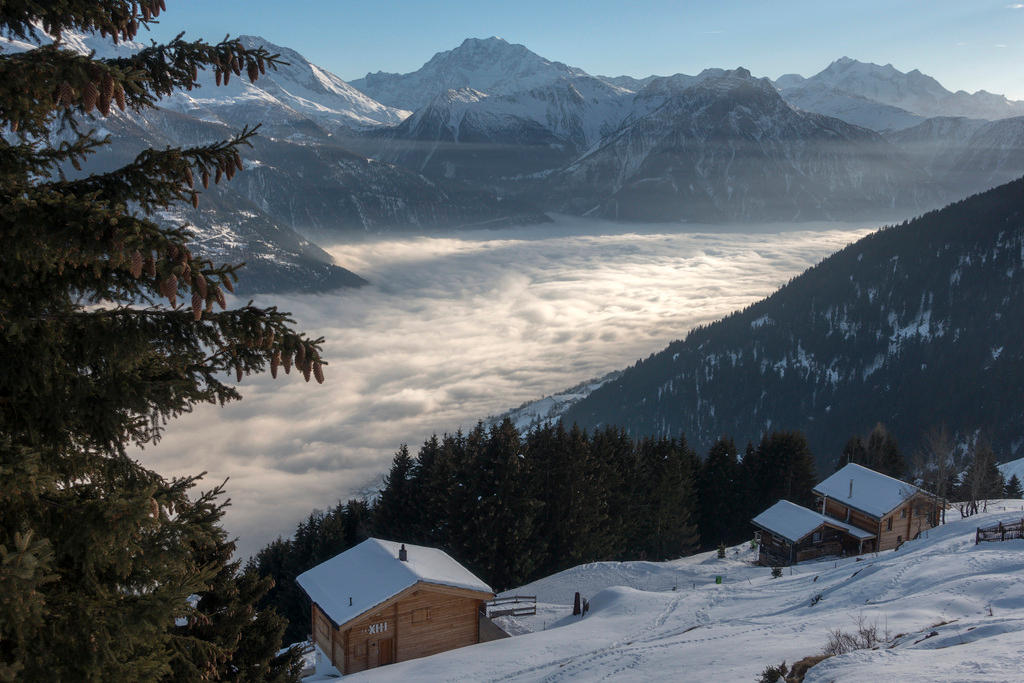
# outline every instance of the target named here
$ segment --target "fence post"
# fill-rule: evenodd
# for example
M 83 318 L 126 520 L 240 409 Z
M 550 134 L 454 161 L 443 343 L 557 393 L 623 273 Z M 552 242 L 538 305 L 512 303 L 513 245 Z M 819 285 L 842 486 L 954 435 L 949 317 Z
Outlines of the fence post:
M 977 529 L 976 527 L 976 545 L 978 545 L 980 541 L 980 532 L 981 530 L 979 526 Z

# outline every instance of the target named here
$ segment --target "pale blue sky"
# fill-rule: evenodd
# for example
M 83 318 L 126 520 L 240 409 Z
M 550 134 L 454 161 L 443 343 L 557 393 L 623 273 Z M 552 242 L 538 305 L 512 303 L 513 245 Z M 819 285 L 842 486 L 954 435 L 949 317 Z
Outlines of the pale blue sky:
M 401 72 L 414 71 L 436 52 L 456 47 L 464 38 L 496 36 L 524 45 L 544 57 L 577 66 L 593 74 L 646 76 L 650 74 L 695 73 L 706 67 L 748 67 L 755 75 L 775 77 L 790 72 L 811 76 L 840 56 L 895 66 L 904 72 L 917 67 L 950 89 L 987 90 L 1024 100 L 1024 0 L 870 0 L 848 4 L 823 0 L 719 0 L 712 2 L 578 0 L 498 2 L 487 0 L 368 0 L 358 3 L 345 0 L 172 0 L 151 36 L 160 40 L 186 29 L 187 35 L 218 39 L 225 34 L 251 33 L 294 49 L 348 81 L 378 70 Z

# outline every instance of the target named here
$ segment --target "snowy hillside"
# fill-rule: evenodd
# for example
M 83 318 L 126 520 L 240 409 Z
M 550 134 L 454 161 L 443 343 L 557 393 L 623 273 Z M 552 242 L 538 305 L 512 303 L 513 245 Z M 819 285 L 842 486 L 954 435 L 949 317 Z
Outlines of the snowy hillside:
M 1009 480 L 1012 476 L 1016 475 L 1020 481 L 1024 481 L 1024 458 L 1021 458 L 1002 464 L 998 466 L 1000 471 L 1006 480 Z
M 858 651 L 828 659 L 811 669 L 805 681 L 1019 681 L 1019 652 L 1024 640 L 1024 540 L 974 544 L 975 527 L 1020 518 L 1024 500 L 991 503 L 988 512 L 964 520 L 954 519 L 895 552 L 798 564 L 773 580 L 768 568 L 750 565 L 754 553 L 746 546 L 733 547 L 721 561 L 713 552 L 664 563 L 633 562 L 584 564 L 509 592 L 538 596 L 538 616 L 518 618 L 517 628 L 526 634 L 353 675 L 352 680 L 521 680 L 525 681 L 624 680 L 755 681 L 766 666 L 793 662 L 822 652 L 833 629 L 854 632 L 858 622 L 876 626 L 884 643 L 878 649 Z M 590 600 L 590 612 L 582 618 L 570 616 L 575 590 Z

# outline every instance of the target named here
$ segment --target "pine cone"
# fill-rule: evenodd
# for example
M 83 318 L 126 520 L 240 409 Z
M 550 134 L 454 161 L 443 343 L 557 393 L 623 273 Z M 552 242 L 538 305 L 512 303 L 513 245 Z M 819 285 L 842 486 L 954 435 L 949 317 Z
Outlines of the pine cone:
M 176 296 L 178 281 L 177 277 L 172 273 L 163 280 L 164 296 L 170 299 L 173 301 Z
M 75 95 L 74 91 L 70 84 L 66 81 L 63 81 L 59 87 L 57 96 L 56 107 L 65 106 L 74 101 Z
M 125 91 L 123 87 L 119 82 L 115 86 L 113 96 L 118 108 L 122 111 L 124 111 L 126 107 L 126 102 Z
M 221 278 L 224 286 L 229 292 L 234 293 L 233 285 L 231 279 L 230 275 L 223 275 Z
M 144 264 L 144 268 L 145 272 L 149 277 L 154 278 L 156 277 L 156 264 L 151 254 L 147 254 L 145 258 Z
M 226 302 L 224 294 L 222 290 L 218 287 L 215 292 L 215 297 L 216 301 L 222 310 L 226 309 Z
M 151 20 L 152 16 L 149 6 L 144 2 L 141 8 L 143 20 L 147 22 Z
M 244 171 L 242 159 L 239 153 L 236 151 L 234 155 L 234 163 L 238 171 Z
M 287 351 L 283 353 L 282 362 L 285 369 L 286 374 L 290 374 L 290 371 L 292 367 L 292 358 L 291 353 Z
M 100 93 L 101 97 L 106 97 L 108 101 L 112 99 L 114 95 L 115 85 L 114 79 L 109 72 L 103 74 L 100 83 Z
M 201 174 L 201 181 L 204 188 L 208 188 L 210 178 L 209 171 L 205 168 L 203 168 Z
M 219 69 L 215 69 L 215 82 L 218 87 L 222 84 L 222 75 L 220 70 Z
M 247 66 L 247 74 L 250 79 L 250 83 L 255 83 L 259 76 L 259 69 L 255 62 L 249 62 Z
M 204 299 L 206 299 L 207 293 L 207 282 L 205 277 L 201 273 L 197 273 L 195 277 L 195 282 L 194 286 L 196 290 L 200 295 Z
M 278 368 L 281 363 L 281 355 L 280 351 L 275 351 L 271 358 L 270 367 L 272 378 L 277 379 L 277 374 Z
M 243 372 L 242 368 L 240 364 L 236 364 L 235 368 L 236 372 L 236 378 L 238 382 L 241 382 L 243 376 Z
M 99 90 L 94 82 L 90 81 L 86 86 L 83 94 L 82 105 L 86 112 L 91 112 L 96 106 L 99 95 Z
M 190 188 L 194 186 L 194 177 L 192 171 L 190 167 L 186 166 L 185 168 L 184 175 L 186 182 Z
M 219 165 L 216 169 L 214 181 L 215 184 L 219 184 L 221 180 L 223 172 L 222 171 Z
M 305 358 L 306 355 L 305 344 L 300 341 L 297 347 L 296 352 L 296 366 L 304 366 Z
M 322 364 L 318 361 L 313 363 L 313 372 L 316 380 L 318 384 L 323 384 L 324 380 L 324 376 L 322 368 Z
M 304 379 L 307 383 L 310 381 L 311 375 L 311 368 L 309 364 L 308 364 L 303 367 L 302 372 Z
M 262 55 L 257 55 L 257 63 L 260 75 L 266 74 L 265 67 L 265 61 Z
M 133 278 L 138 279 L 141 275 L 143 267 L 143 258 L 141 253 L 136 249 L 131 255 L 130 266 L 130 271 Z
M 267 338 L 266 343 L 268 349 L 272 347 L 275 339 L 275 332 L 273 328 L 270 328 L 268 334 Z
M 191 298 L 191 302 L 194 319 L 195 321 L 199 321 L 202 316 L 202 309 L 204 301 L 203 297 L 199 293 L 194 291 Z
M 191 194 L 191 202 L 194 209 L 198 209 L 199 201 L 198 193 L 193 191 Z

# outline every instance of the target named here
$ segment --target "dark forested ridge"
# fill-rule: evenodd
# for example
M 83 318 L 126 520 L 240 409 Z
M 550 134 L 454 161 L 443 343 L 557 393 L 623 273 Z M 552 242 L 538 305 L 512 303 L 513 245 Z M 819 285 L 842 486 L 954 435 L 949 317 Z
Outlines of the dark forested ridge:
M 989 435 L 1000 461 L 1020 456 L 1024 450 L 1024 410 L 1018 398 L 1024 381 L 1024 352 L 1018 342 L 1024 319 L 1024 178 L 974 196 L 900 225 L 880 230 L 819 263 L 764 300 L 711 325 L 697 329 L 629 369 L 568 410 L 562 419 L 591 427 L 615 423 L 634 435 L 684 434 L 700 450 L 725 433 L 745 441 L 773 428 L 803 430 L 821 466 L 834 462 L 849 434 L 864 432 L 883 420 L 906 452 L 913 452 L 926 428 L 943 424 L 959 426 L 959 439 L 979 431 Z

